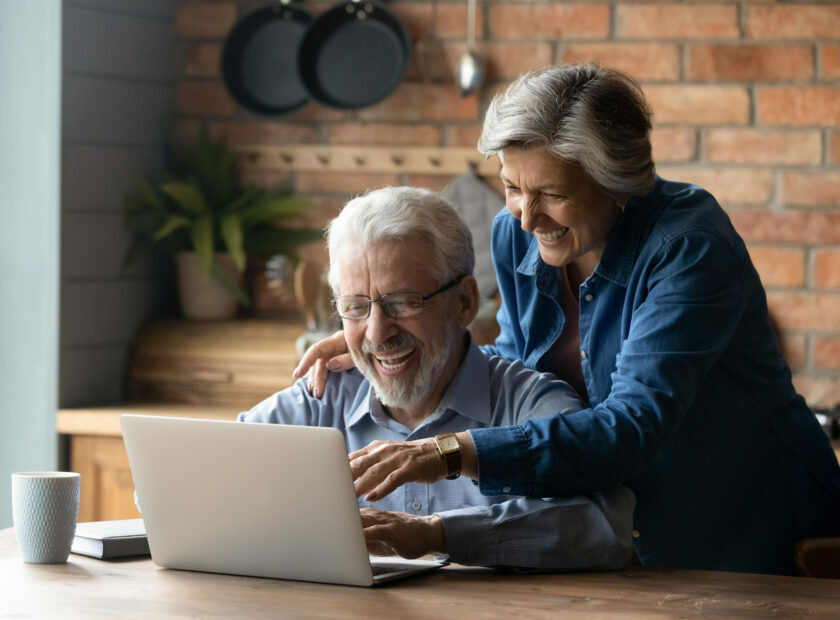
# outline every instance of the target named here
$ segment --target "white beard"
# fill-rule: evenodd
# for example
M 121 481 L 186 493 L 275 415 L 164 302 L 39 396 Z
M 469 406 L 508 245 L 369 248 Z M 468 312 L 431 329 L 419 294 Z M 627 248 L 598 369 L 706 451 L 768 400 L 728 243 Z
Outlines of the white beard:
M 357 367 L 370 382 L 377 397 L 383 406 L 404 409 L 414 406 L 430 393 L 435 383 L 440 376 L 449 358 L 451 347 L 433 347 L 427 350 L 419 348 L 418 372 L 412 377 L 389 377 L 380 383 L 375 364 L 371 359 L 374 354 L 408 346 L 418 346 L 419 342 L 412 336 L 405 332 L 390 339 L 381 345 L 375 346 L 365 339 L 362 345 L 362 351 L 360 355 L 351 350 L 351 355 Z

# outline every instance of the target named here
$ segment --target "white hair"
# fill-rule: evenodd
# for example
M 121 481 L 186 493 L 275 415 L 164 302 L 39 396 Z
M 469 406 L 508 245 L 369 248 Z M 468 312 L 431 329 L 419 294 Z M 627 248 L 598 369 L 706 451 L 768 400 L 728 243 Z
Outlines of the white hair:
M 328 276 L 329 283 L 335 294 L 340 294 L 336 261 L 342 247 L 351 242 L 367 246 L 386 241 L 420 239 L 429 252 L 429 271 L 441 285 L 465 274 L 472 275 L 474 267 L 474 252 L 471 232 L 452 206 L 438 194 L 426 189 L 410 187 L 386 187 L 368 192 L 349 201 L 337 217 L 330 221 L 325 229 L 330 261 Z

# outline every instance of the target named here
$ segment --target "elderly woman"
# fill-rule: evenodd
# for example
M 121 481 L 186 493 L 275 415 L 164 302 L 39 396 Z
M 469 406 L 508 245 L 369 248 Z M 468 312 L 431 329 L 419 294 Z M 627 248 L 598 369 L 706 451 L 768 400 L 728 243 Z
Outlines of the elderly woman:
M 578 390 L 589 406 L 579 412 L 509 427 L 474 430 L 459 434 L 462 472 L 477 480 L 482 493 L 556 497 L 623 483 L 636 494 L 635 549 L 644 565 L 791 574 L 794 543 L 800 538 L 840 534 L 840 468 L 814 416 L 792 386 L 790 370 L 778 350 L 769 324 L 765 293 L 744 244 L 714 197 L 699 187 L 657 178 L 651 156 L 649 110 L 639 86 L 620 72 L 590 65 L 553 67 L 523 76 L 495 98 L 487 113 L 478 148 L 486 156 L 499 154 L 507 206 L 493 224 L 493 255 L 503 301 L 497 317 L 502 331 L 491 352 L 564 377 Z M 378 498 L 408 480 L 435 481 L 449 473 L 433 441 L 374 444 L 350 456 L 359 493 Z M 343 350 L 339 335 L 308 352 L 302 367 L 320 359 L 311 377 L 316 387 L 322 380 L 322 360 Z

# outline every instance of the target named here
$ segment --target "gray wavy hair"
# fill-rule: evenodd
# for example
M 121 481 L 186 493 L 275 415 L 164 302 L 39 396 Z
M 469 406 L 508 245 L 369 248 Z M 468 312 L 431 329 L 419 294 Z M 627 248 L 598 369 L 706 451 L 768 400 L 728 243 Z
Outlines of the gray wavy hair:
M 380 242 L 419 239 L 429 251 L 429 271 L 441 285 L 464 274 L 472 274 L 474 269 L 474 252 L 471 231 L 450 204 L 438 194 L 426 189 L 411 187 L 386 187 L 368 192 L 349 201 L 337 217 L 330 221 L 325 229 L 330 261 L 328 280 L 334 294 L 340 294 L 336 260 L 341 248 L 348 243 L 358 243 L 365 247 Z
M 632 78 L 619 71 L 592 63 L 585 65 L 567 65 L 553 66 L 525 74 L 494 98 L 487 111 L 477 149 L 487 157 L 510 147 L 545 149 L 560 158 L 577 163 L 591 180 L 606 194 L 616 198 L 642 196 L 651 190 L 655 182 L 655 170 L 650 144 L 651 112 L 640 87 Z

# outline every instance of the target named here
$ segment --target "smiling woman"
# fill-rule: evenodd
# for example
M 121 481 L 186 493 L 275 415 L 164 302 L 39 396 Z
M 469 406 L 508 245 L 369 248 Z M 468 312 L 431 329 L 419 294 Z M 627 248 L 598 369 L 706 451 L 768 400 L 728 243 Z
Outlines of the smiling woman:
M 791 374 L 770 330 L 765 293 L 742 240 L 713 196 L 698 186 L 668 181 L 655 175 L 650 143 L 650 112 L 639 87 L 625 74 L 593 65 L 549 67 L 521 77 L 490 104 L 478 148 L 484 155 L 501 154 L 508 205 L 493 224 L 493 256 L 501 292 L 500 337 L 485 352 L 523 361 L 526 366 L 555 373 L 575 386 L 588 406 L 576 412 L 512 426 L 459 433 L 465 475 L 477 478 L 482 494 L 512 493 L 534 497 L 564 496 L 623 482 L 636 494 L 634 547 L 644 565 L 791 574 L 795 542 L 804 537 L 840 535 L 840 468 L 817 421 L 791 383 Z M 359 492 L 381 498 L 398 485 L 423 477 L 437 457 L 434 450 L 413 450 L 394 444 L 357 452 L 352 464 Z M 304 362 L 339 349 L 334 341 L 304 357 Z

